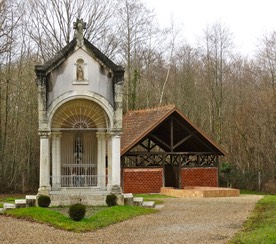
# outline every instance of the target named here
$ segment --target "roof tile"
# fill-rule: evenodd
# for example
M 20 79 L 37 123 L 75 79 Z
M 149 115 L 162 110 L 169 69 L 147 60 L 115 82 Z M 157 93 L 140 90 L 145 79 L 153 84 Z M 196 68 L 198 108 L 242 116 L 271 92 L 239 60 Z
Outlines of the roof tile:
M 130 111 L 124 115 L 123 120 L 123 133 L 121 143 L 121 150 L 122 154 L 151 131 L 155 127 L 166 117 L 175 110 L 175 105 L 168 105 L 154 108 L 138 110 Z

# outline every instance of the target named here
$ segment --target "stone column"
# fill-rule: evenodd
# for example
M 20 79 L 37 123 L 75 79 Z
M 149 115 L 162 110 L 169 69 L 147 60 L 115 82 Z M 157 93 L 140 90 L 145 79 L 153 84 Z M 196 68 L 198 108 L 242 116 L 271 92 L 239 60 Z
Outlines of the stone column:
M 110 136 L 109 140 L 108 155 L 108 172 L 109 178 L 108 185 L 108 189 L 112 191 L 115 187 L 116 189 L 120 188 L 121 180 L 121 173 L 120 152 L 121 138 L 120 133 L 111 133 Z
M 57 190 L 60 188 L 61 184 L 61 137 L 62 133 L 60 132 L 53 132 L 52 135 L 52 186 L 53 190 Z
M 47 194 L 51 188 L 50 183 L 50 159 L 49 136 L 49 132 L 41 132 L 39 133 L 40 137 L 40 174 L 39 189 L 39 193 L 43 194 Z
M 97 139 L 97 168 L 98 180 L 97 185 L 103 190 L 105 190 L 106 186 L 106 139 L 105 132 L 98 132 L 96 133 Z

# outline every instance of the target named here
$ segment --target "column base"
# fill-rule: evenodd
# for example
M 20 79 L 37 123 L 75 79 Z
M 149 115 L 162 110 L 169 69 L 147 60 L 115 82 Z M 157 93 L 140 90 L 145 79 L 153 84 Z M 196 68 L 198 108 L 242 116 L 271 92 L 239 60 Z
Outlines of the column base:
M 118 185 L 111 185 L 109 186 L 110 192 L 111 194 L 115 194 L 117 197 L 117 204 L 120 205 L 124 205 L 124 201 L 122 193 L 122 190 L 120 186 Z
M 51 189 L 51 186 L 41 186 L 38 190 L 38 195 L 45 195 L 49 196 L 50 194 L 49 193 Z
M 120 186 L 118 185 L 112 185 L 109 187 L 111 187 L 110 191 L 112 192 L 110 193 L 117 194 L 121 194 L 122 192 L 122 190 Z

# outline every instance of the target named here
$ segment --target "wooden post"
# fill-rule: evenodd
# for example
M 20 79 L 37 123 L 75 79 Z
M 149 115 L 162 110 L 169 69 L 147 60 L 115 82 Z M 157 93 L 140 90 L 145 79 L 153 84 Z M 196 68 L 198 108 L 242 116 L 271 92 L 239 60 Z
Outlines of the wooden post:
M 182 188 L 181 185 L 181 155 L 177 155 L 178 159 L 178 188 L 181 189 Z
M 163 170 L 163 175 L 162 173 L 163 177 L 163 184 L 162 184 L 164 188 L 165 186 L 165 167 L 164 154 L 162 154 L 162 158 Z

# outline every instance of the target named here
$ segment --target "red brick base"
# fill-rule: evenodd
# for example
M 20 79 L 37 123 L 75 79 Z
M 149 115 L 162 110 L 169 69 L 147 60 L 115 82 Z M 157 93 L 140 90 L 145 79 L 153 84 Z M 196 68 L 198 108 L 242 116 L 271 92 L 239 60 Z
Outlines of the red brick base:
M 161 168 L 136 168 L 134 169 L 124 169 L 123 172 L 123 189 L 124 193 L 159 193 L 163 183 L 163 169 Z
M 160 189 L 163 185 L 163 168 L 124 168 L 123 171 L 123 189 L 124 193 L 159 193 Z M 215 167 L 206 167 L 198 168 L 181 168 L 181 188 L 189 186 L 218 187 L 218 169 Z
M 183 188 L 189 186 L 201 186 L 218 187 L 218 170 L 216 167 L 204 168 L 206 167 L 202 168 L 182 168 L 181 171 L 181 188 Z

